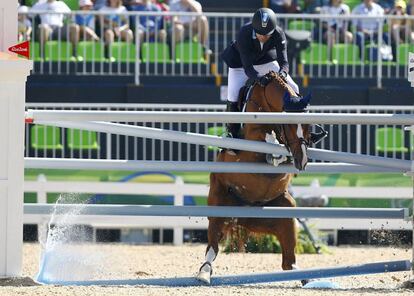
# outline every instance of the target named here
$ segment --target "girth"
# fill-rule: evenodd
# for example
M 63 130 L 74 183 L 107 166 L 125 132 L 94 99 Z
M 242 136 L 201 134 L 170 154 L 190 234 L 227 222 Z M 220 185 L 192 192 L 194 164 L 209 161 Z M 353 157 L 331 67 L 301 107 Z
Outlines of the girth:
M 233 187 L 230 187 L 229 186 L 228 191 L 232 196 L 234 198 L 239 202 L 238 206 L 265 206 L 269 203 L 279 197 L 284 194 L 283 193 L 278 195 L 275 197 L 271 197 L 265 200 L 261 201 L 251 201 L 244 198 L 236 194 L 235 189 L 234 191 Z

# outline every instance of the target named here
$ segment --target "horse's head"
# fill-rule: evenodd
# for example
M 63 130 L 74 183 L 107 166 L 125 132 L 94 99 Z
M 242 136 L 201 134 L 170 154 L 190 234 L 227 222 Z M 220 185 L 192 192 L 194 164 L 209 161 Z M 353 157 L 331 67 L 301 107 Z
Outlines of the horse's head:
M 266 106 L 263 111 L 272 112 L 306 112 L 310 100 L 310 96 L 303 97 L 299 97 L 287 83 L 277 74 L 271 71 L 268 75 L 272 76 L 272 81 L 262 90 L 262 94 L 263 105 Z M 310 138 L 309 125 L 305 124 L 279 124 L 274 127 L 276 135 L 279 141 L 284 144 L 291 153 L 294 159 L 295 167 L 299 170 L 304 170 L 308 162 L 307 151 L 307 147 L 309 146 Z

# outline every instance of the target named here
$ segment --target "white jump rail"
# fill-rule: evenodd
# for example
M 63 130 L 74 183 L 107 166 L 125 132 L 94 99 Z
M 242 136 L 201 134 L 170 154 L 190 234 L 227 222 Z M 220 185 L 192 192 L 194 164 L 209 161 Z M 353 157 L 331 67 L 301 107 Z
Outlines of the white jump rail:
M 204 123 L 255 123 L 267 124 L 271 123 L 284 124 L 348 124 L 403 125 L 414 125 L 414 115 L 410 114 L 343 114 L 337 113 L 333 114 L 319 113 L 266 113 L 262 112 L 252 113 L 228 112 L 195 112 L 153 111 L 80 111 L 72 110 L 68 111 L 54 110 L 29 110 L 26 114 L 26 121 L 36 123 L 43 121 L 97 121 L 138 122 L 154 122 L 155 118 L 157 122 Z
M 281 165 L 277 167 L 267 164 L 259 164 L 236 162 L 230 162 L 226 163 L 218 162 L 174 161 L 146 161 L 124 160 L 103 160 L 81 159 L 34 158 L 25 158 L 25 169 L 56 169 L 77 170 L 81 169 L 90 170 L 118 170 L 155 172 L 164 171 L 206 172 L 229 173 L 267 173 L 271 174 L 278 173 L 300 173 L 293 165 Z M 370 166 L 348 164 L 346 163 L 309 163 L 306 168 L 306 173 L 375 173 L 379 172 L 400 173 L 401 169 L 391 168 L 381 168 Z
M 48 181 L 43 177 L 39 177 L 37 181 L 25 181 L 24 188 L 25 192 L 34 192 L 37 196 L 37 202 L 45 204 L 47 193 L 80 193 L 136 195 L 145 194 L 174 196 L 174 204 L 182 204 L 182 197 L 187 195 L 208 197 L 209 185 L 195 184 L 186 184 L 182 182 L 168 183 L 135 183 L 113 182 L 91 182 L 81 181 L 77 182 L 59 181 Z M 147 228 L 151 229 L 158 228 L 174 228 L 174 245 L 182 245 L 182 229 L 207 229 L 208 223 L 207 218 L 159 217 L 155 219 L 150 217 L 122 216 L 82 216 L 72 221 L 66 219 L 65 223 L 70 223 L 90 225 L 94 228 Z M 412 199 L 412 189 L 408 187 L 340 187 L 328 186 L 315 188 L 307 186 L 292 186 L 293 196 L 311 196 L 326 195 L 330 197 L 353 199 L 357 198 L 372 199 Z M 408 230 L 412 228 L 410 221 L 378 219 L 341 220 L 333 219 L 310 219 L 307 223 L 319 230 L 371 230 L 375 229 L 388 230 Z M 24 224 L 43 224 L 50 220 L 50 216 L 24 215 Z M 131 201 L 138 197 L 132 196 Z
M 76 215 L 100 215 L 109 216 L 113 215 L 120 216 L 144 216 L 197 217 L 217 217 L 240 218 L 325 218 L 348 219 L 409 219 L 408 210 L 404 208 L 398 209 L 368 208 L 314 208 L 303 207 L 299 208 L 283 207 L 254 207 L 232 206 L 169 206 L 147 205 L 104 205 L 88 204 L 83 206 L 81 211 Z M 75 205 L 71 204 L 24 204 L 24 214 L 49 215 L 53 213 L 57 215 L 70 213 Z
M 214 136 L 168 130 L 153 128 L 103 122 L 62 122 L 38 121 L 39 124 L 68 128 L 86 129 L 92 131 L 130 136 L 140 137 L 202 145 L 210 145 L 227 148 L 264 153 L 284 155 L 290 155 L 286 148 L 282 145 L 240 139 L 226 138 Z M 402 172 L 407 172 L 411 170 L 411 161 L 364 155 L 342 152 L 335 152 L 327 150 L 312 148 L 308 148 L 308 156 L 313 159 L 338 162 L 344 162 L 354 164 L 396 169 Z

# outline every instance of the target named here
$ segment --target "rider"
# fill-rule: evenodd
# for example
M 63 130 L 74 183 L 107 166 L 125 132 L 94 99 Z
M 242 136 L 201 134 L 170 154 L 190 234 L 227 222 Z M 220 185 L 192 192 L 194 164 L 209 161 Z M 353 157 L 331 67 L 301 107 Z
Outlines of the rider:
M 299 88 L 289 75 L 289 66 L 287 58 L 287 43 L 285 35 L 282 29 L 277 24 L 275 13 L 271 9 L 265 8 L 260 8 L 253 15 L 252 21 L 242 26 L 235 40 L 226 48 L 222 54 L 222 58 L 229 67 L 228 74 L 228 85 L 227 112 L 239 112 L 238 103 L 237 104 L 240 88 L 243 87 L 248 79 L 255 81 L 264 88 L 270 81 L 269 77 L 264 75 L 273 70 L 277 73 L 292 87 L 295 92 L 299 94 Z M 226 126 L 228 135 L 234 137 L 238 136 L 240 128 L 240 124 L 236 123 L 228 123 Z

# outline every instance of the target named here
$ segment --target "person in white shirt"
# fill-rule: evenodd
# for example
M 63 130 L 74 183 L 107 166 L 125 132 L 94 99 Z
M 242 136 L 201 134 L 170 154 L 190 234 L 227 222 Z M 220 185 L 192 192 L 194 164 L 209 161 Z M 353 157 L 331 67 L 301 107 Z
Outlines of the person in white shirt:
M 197 33 L 200 42 L 204 47 L 205 54 L 209 55 L 212 53 L 210 49 L 208 44 L 209 28 L 209 24 L 206 16 L 203 15 L 198 17 L 186 16 L 176 16 L 173 18 L 174 42 L 173 47 L 177 43 L 182 41 L 188 36 L 191 40 Z M 169 3 L 170 11 L 174 12 L 193 12 L 202 13 L 202 8 L 201 4 L 197 1 L 193 0 L 170 0 Z
M 95 15 L 91 14 L 75 14 L 75 23 L 77 24 L 78 34 L 77 33 L 78 39 L 86 40 L 99 41 L 99 37 L 97 35 L 95 31 Z M 89 11 L 93 10 L 93 2 L 90 0 L 79 0 L 79 9 L 82 11 Z
M 29 11 L 35 15 L 37 11 L 40 15 L 41 24 L 39 26 L 39 35 L 41 44 L 43 44 L 47 41 L 51 39 L 56 40 L 69 40 L 74 43 L 76 40 L 76 24 L 64 25 L 64 19 L 70 15 L 66 15 L 71 12 L 70 8 L 62 1 L 50 0 L 42 2 L 37 2 Z M 49 14 L 44 12 L 59 12 L 57 13 Z
M 349 24 L 348 20 L 332 18 L 333 19 L 327 19 L 323 24 L 323 40 L 329 44 L 327 45 L 331 48 L 333 44 L 337 42 L 342 43 L 351 43 L 353 39 L 353 35 L 348 29 Z M 335 17 L 339 15 L 350 15 L 350 9 L 348 5 L 342 3 L 342 0 L 330 0 L 329 6 L 323 6 L 320 11 L 321 14 L 331 15 Z
M 383 26 L 383 22 L 376 19 L 356 19 L 353 23 L 357 30 L 356 35 L 356 43 L 360 49 L 362 59 L 364 56 L 364 47 L 365 43 L 370 42 L 377 43 L 379 37 L 378 35 L 379 25 Z M 382 17 L 384 14 L 384 10 L 381 6 L 377 4 L 372 0 L 363 0 L 363 2 L 354 8 L 352 12 L 353 15 L 358 15 L 375 16 Z M 383 33 L 383 36 L 382 36 L 384 44 L 389 44 L 389 38 L 387 33 Z
M 28 18 L 27 14 L 29 10 L 27 6 L 21 5 L 23 6 L 19 6 L 18 11 L 18 40 L 19 42 L 26 41 L 31 41 L 32 24 L 30 20 Z
M 107 0 L 106 6 L 102 7 L 99 11 L 104 12 L 110 12 L 113 14 L 107 14 L 100 17 L 101 28 L 103 28 L 104 32 L 104 39 L 107 46 L 114 42 L 115 38 L 120 41 L 132 42 L 133 38 L 133 33 L 129 26 L 128 17 L 123 13 L 127 12 L 126 8 L 122 4 L 122 0 Z

